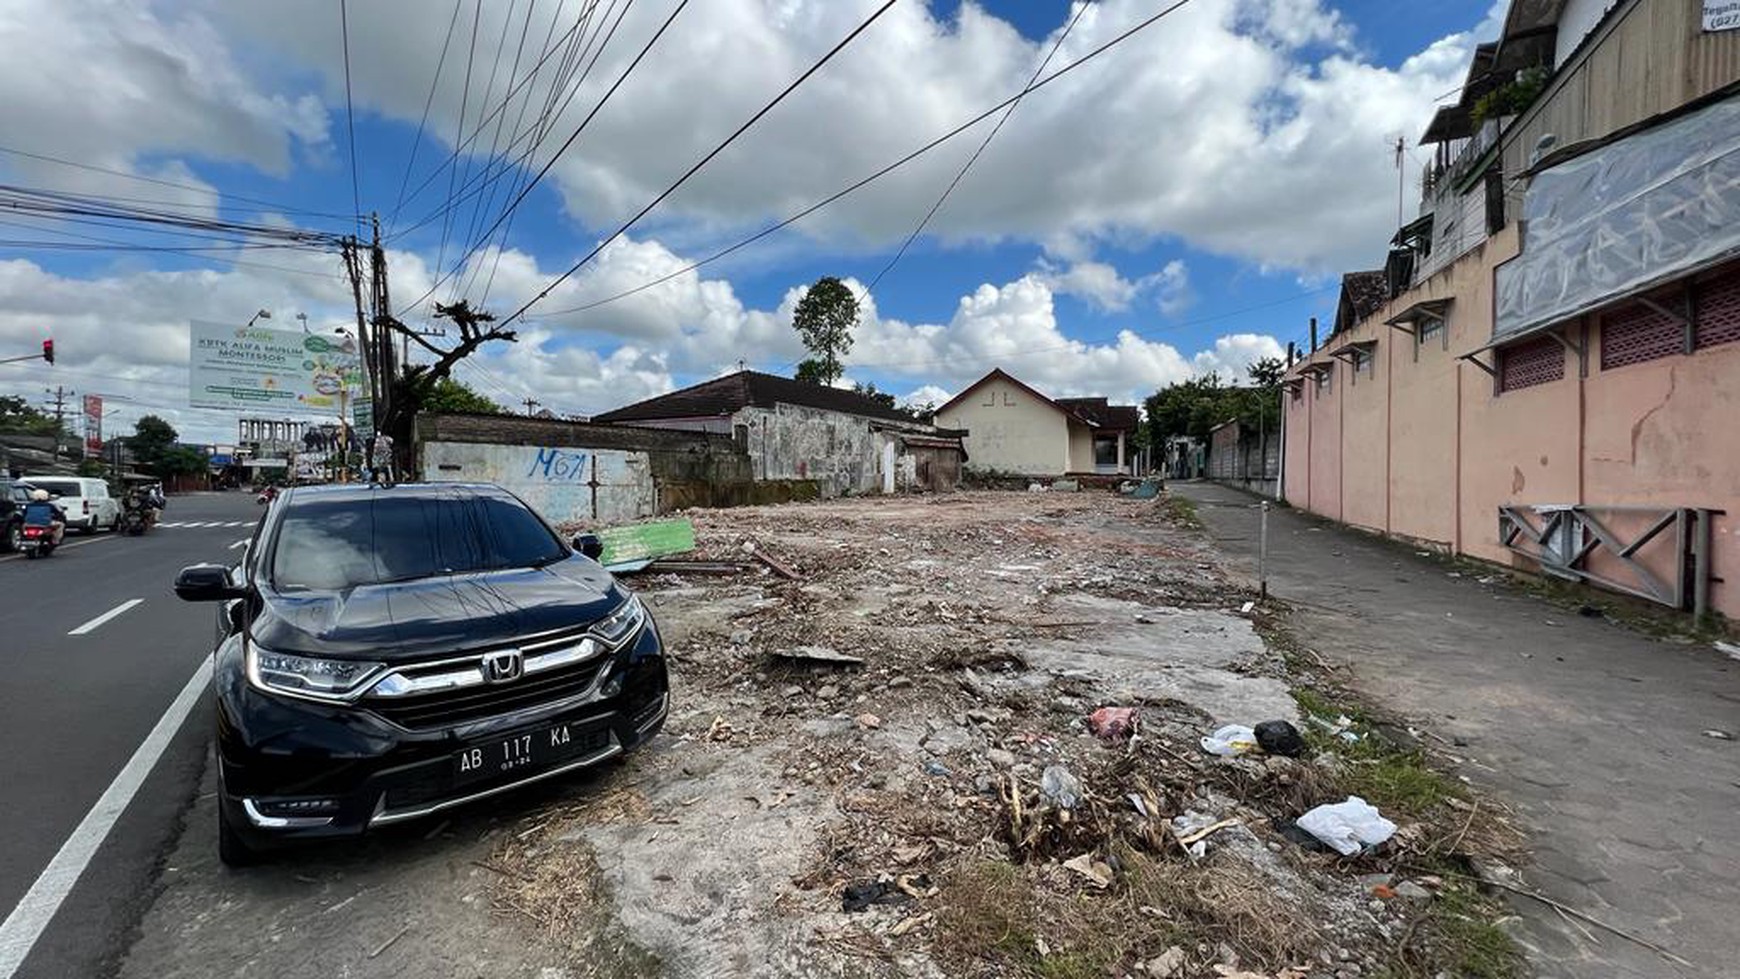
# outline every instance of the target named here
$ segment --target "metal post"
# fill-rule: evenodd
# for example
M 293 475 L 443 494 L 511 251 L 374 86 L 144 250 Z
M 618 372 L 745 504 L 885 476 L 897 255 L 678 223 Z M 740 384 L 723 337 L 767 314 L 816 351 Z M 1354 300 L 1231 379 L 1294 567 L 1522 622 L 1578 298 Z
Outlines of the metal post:
M 1271 506 L 1269 502 L 1265 500 L 1260 505 L 1259 556 L 1259 597 L 1266 600 L 1268 596 L 1267 588 L 1266 571 L 1268 528 L 1268 519 Z
M 1709 611 L 1710 553 L 1711 548 L 1712 512 L 1706 509 L 1693 509 L 1691 513 L 1693 520 L 1691 547 L 1693 562 L 1694 621 L 1699 625 L 1705 624 Z

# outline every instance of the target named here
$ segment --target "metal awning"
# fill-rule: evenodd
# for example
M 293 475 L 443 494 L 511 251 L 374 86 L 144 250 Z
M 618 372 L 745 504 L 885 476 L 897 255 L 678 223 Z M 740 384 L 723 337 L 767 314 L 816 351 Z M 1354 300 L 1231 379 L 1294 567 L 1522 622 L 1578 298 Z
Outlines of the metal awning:
M 1361 340 L 1347 342 L 1329 353 L 1331 357 L 1339 359 L 1347 359 L 1351 361 L 1352 355 L 1359 352 L 1370 353 L 1377 347 L 1377 340 Z
M 1441 298 L 1415 302 L 1391 318 L 1385 321 L 1386 325 L 1412 335 L 1418 335 L 1420 321 L 1445 323 L 1449 309 L 1455 301 L 1451 298 Z
M 1302 388 L 1304 384 L 1304 377 L 1292 377 L 1281 380 L 1281 387 L 1290 391 L 1295 389 Z
M 1430 242 L 1435 214 L 1428 212 L 1402 226 L 1392 240 L 1391 244 L 1400 247 L 1411 248 L 1415 247 L 1414 242 L 1424 241 Z
M 1440 107 L 1434 115 L 1425 132 L 1419 141 L 1419 145 L 1425 145 L 1456 140 L 1472 136 L 1474 129 L 1470 106 L 1459 103 Z
M 1314 375 L 1333 371 L 1335 365 L 1325 362 L 1304 364 L 1300 369 L 1302 373 Z

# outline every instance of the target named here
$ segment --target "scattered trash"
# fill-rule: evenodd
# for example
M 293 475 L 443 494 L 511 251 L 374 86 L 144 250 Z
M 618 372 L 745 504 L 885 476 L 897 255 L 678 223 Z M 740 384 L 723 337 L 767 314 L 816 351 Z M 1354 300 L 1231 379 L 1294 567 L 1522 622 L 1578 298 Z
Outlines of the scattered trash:
M 1180 946 L 1172 945 L 1156 957 L 1143 964 L 1142 968 L 1152 979 L 1173 979 L 1181 975 L 1186 963 L 1186 954 Z
M 1704 736 L 1715 739 L 1733 741 L 1735 736 L 1728 731 L 1716 729 L 1708 729 L 1703 732 Z
M 1254 729 L 1255 739 L 1263 751 L 1269 754 L 1296 757 L 1303 751 L 1304 743 L 1301 735 L 1291 723 L 1283 720 L 1260 722 Z
M 1091 733 L 1102 740 L 1113 744 L 1127 740 L 1136 732 L 1138 725 L 1137 709 L 1130 707 L 1101 707 L 1093 712 L 1088 719 L 1088 726 Z
M 887 935 L 893 938 L 902 937 L 918 927 L 931 923 L 935 918 L 934 912 L 927 912 L 906 918 L 888 930 Z
M 718 742 L 730 741 L 733 731 L 732 726 L 721 716 L 716 716 L 710 725 L 707 735 L 707 740 Z
M 1046 486 L 1036 482 L 1034 483 L 1030 483 L 1028 487 L 1029 492 L 1039 493 L 1048 491 Z
M 1601 618 L 1604 614 L 1602 608 L 1588 604 L 1583 604 L 1577 609 L 1579 616 L 1590 618 Z
M 1271 822 L 1271 827 L 1284 839 L 1310 852 L 1328 852 L 1329 848 L 1313 835 L 1285 817 L 1275 817 Z
M 1242 604 L 1240 610 L 1241 614 L 1250 614 L 1255 607 L 1255 601 L 1247 601 Z
M 745 543 L 746 552 L 779 575 L 789 580 L 800 580 L 800 575 L 751 543 Z
M 1071 479 L 1059 479 L 1052 482 L 1050 487 L 1052 491 L 1061 492 L 1076 492 L 1080 490 L 1080 485 L 1079 481 Z
M 1067 810 L 1073 809 L 1081 803 L 1083 789 L 1080 782 L 1069 770 L 1061 766 L 1053 765 L 1043 769 L 1041 780 L 1041 793 L 1060 808 Z
M 1409 880 L 1395 885 L 1394 889 L 1395 895 L 1406 900 L 1419 901 L 1428 901 L 1432 899 L 1432 893 L 1419 883 Z
M 1714 648 L 1728 656 L 1730 659 L 1740 660 L 1740 645 L 1724 641 L 1714 641 Z
M 1063 866 L 1086 879 L 1097 888 L 1103 889 L 1109 887 L 1114 879 L 1112 870 L 1106 863 L 1094 860 L 1091 852 L 1085 852 L 1075 857 L 1063 862 Z
M 1254 730 L 1250 727 L 1242 725 L 1226 725 L 1216 730 L 1213 734 L 1200 738 L 1201 749 L 1207 753 L 1222 756 L 1236 756 L 1258 751 L 1259 747 Z
M 748 570 L 749 566 L 738 562 L 673 559 L 658 559 L 638 569 L 638 573 L 651 574 L 667 574 L 728 575 L 741 573 Z
M 1157 498 L 1163 488 L 1163 482 L 1158 479 L 1146 479 L 1135 487 L 1130 494 L 1134 499 L 1148 500 Z
M 829 647 L 817 646 L 800 646 L 776 651 L 772 655 L 776 658 L 796 663 L 853 666 L 863 665 L 865 660 L 860 657 L 842 653 Z
M 877 904 L 902 904 L 913 900 L 912 896 L 890 879 L 878 879 L 847 884 L 842 896 L 842 909 L 847 912 L 862 912 Z
M 1297 825 L 1344 856 L 1350 856 L 1359 852 L 1365 847 L 1378 845 L 1388 840 L 1397 830 L 1396 824 L 1381 816 L 1378 810 L 1357 796 L 1350 796 L 1341 803 L 1319 805 L 1298 818 Z
M 1390 900 L 1397 897 L 1398 893 L 1394 888 L 1387 884 L 1378 884 L 1371 888 L 1371 893 L 1376 897 L 1383 900 Z
M 876 729 L 881 727 L 881 720 L 876 714 L 867 712 L 857 716 L 856 720 L 859 726 L 866 729 Z
M 598 562 L 614 573 L 630 572 L 644 569 L 656 560 L 692 551 L 696 548 L 695 530 L 691 521 L 684 518 L 597 529 L 595 533 L 604 548 Z
M 951 769 L 934 759 L 929 759 L 924 763 L 922 767 L 925 773 L 932 776 L 945 777 L 952 775 Z
M 1188 848 L 1218 831 L 1222 829 L 1242 825 L 1242 822 L 1236 819 L 1224 819 L 1186 833 L 1180 834 L 1177 841 L 1184 847 Z M 1185 817 L 1179 817 L 1174 820 L 1175 828 Z

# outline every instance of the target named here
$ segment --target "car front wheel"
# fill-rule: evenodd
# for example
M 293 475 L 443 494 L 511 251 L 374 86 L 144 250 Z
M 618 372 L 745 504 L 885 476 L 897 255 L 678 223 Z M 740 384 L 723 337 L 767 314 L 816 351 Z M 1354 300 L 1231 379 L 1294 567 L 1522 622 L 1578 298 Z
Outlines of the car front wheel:
M 22 537 L 21 524 L 13 523 L 7 527 L 4 539 L 5 551 L 16 552 L 22 548 Z

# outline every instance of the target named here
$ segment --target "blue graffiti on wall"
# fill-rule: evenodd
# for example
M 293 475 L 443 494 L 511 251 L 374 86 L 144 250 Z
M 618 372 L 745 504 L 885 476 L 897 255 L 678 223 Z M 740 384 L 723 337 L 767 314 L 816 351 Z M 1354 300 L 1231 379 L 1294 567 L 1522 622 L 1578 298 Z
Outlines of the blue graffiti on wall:
M 526 478 L 540 478 L 549 482 L 585 482 L 588 475 L 589 453 L 569 452 L 554 448 L 542 448 L 526 473 Z

